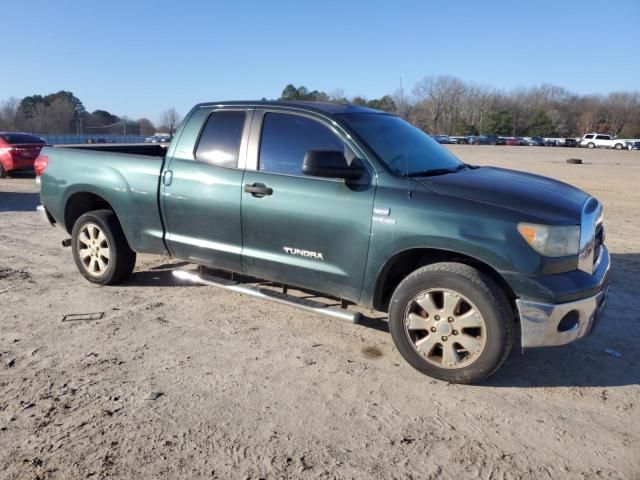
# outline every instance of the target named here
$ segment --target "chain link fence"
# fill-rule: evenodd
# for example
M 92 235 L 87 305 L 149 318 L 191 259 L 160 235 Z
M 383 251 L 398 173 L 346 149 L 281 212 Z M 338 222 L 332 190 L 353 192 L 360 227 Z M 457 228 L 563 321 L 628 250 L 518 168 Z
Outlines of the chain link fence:
M 43 139 L 49 144 L 55 145 L 72 144 L 110 143 L 143 143 L 148 136 L 140 135 L 124 135 L 102 134 L 33 134 Z

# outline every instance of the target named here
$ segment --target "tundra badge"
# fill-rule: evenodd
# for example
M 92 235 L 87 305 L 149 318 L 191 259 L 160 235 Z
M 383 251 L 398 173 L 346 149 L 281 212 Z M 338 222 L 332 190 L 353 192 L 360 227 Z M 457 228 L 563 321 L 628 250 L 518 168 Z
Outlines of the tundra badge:
M 287 254 L 301 256 L 315 259 L 320 260 L 324 260 L 324 255 L 320 252 L 309 251 L 297 248 L 294 248 L 285 246 L 283 249 Z

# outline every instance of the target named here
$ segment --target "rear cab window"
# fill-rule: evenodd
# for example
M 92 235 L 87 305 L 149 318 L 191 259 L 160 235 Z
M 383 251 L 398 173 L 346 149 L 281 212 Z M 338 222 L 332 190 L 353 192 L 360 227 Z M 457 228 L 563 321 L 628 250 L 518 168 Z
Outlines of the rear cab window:
M 240 148 L 242 138 L 246 115 L 245 111 L 214 111 L 208 118 L 202 131 L 196 147 L 195 156 L 196 160 L 211 164 L 229 168 L 237 168 Z

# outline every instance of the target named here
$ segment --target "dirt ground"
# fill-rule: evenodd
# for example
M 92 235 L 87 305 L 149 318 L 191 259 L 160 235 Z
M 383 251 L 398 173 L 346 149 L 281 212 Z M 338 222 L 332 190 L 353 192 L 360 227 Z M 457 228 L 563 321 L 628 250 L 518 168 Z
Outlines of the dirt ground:
M 44 224 L 34 210 L 39 202 L 35 182 L 29 175 L 0 180 L 0 479 L 146 478 L 349 478 L 562 479 L 640 478 L 640 183 L 640 153 L 560 148 L 457 146 L 451 149 L 469 163 L 501 166 L 544 174 L 577 185 L 604 201 L 608 244 L 612 254 L 611 295 L 603 321 L 594 335 L 570 346 L 521 352 L 515 348 L 504 367 L 481 386 L 451 385 L 425 377 L 406 364 L 395 349 L 383 319 L 373 317 L 362 327 L 303 313 L 295 309 L 208 287 L 179 285 L 170 275 L 175 261 L 142 255 L 131 279 L 118 287 L 93 286 L 77 273 L 69 250 L 59 246 L 65 234 Z M 63 321 L 64 314 L 104 312 L 98 321 Z M 566 157 L 584 158 L 585 165 L 566 165 Z

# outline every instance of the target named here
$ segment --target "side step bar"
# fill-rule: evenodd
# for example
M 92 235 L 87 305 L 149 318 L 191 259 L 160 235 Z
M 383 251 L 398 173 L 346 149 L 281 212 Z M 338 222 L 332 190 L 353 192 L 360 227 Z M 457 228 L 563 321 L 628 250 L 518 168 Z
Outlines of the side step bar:
M 173 270 L 172 275 L 180 280 L 198 284 L 207 285 L 225 289 L 231 291 L 248 295 L 286 305 L 314 313 L 350 322 L 355 324 L 359 323 L 361 315 L 359 312 L 354 312 L 339 308 L 334 308 L 329 305 L 303 298 L 293 296 L 269 289 L 239 284 L 235 281 L 209 275 L 186 270 Z

